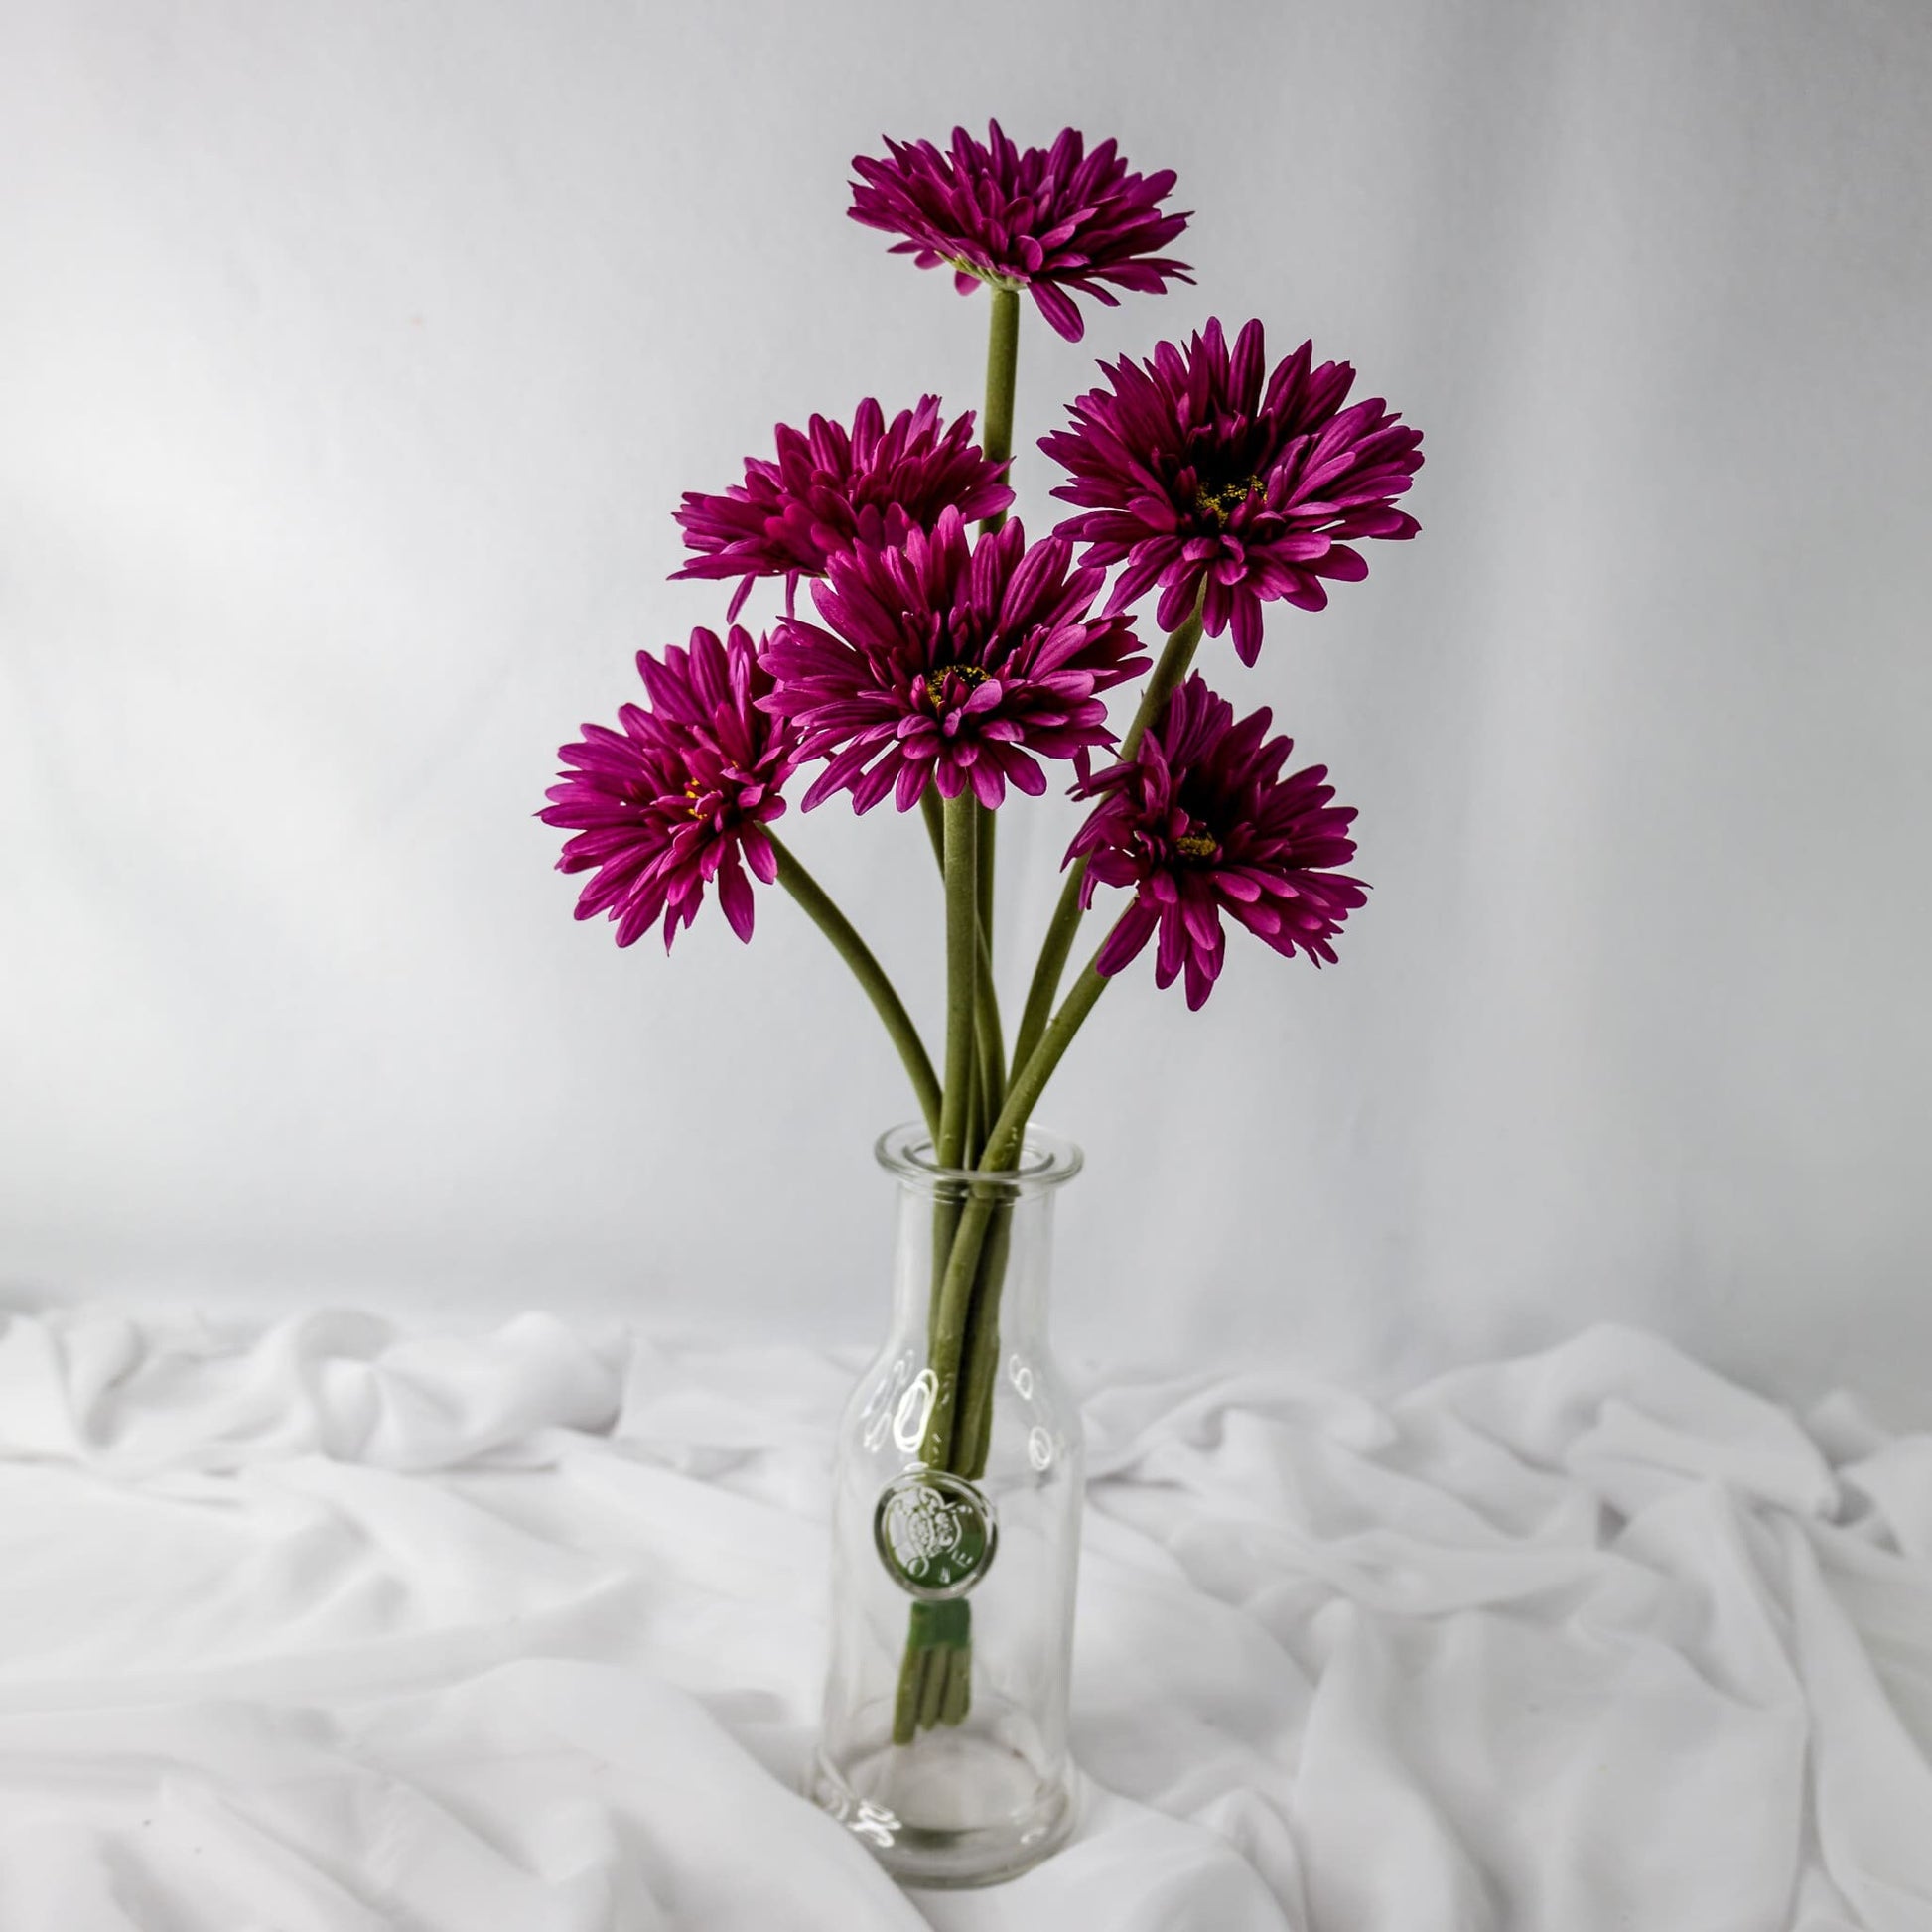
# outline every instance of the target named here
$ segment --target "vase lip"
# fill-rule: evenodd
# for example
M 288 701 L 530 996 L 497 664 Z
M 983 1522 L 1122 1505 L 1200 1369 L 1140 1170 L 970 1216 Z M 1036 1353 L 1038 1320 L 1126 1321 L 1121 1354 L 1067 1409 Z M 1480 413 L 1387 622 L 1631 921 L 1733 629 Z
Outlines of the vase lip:
M 903 1182 L 930 1188 L 943 1183 L 959 1184 L 999 1182 L 1007 1193 L 1033 1194 L 1062 1185 L 1083 1170 L 1084 1150 L 1070 1140 L 1031 1124 L 1024 1133 L 1021 1165 L 1014 1169 L 990 1171 L 941 1167 L 933 1157 L 933 1137 L 921 1122 L 907 1122 L 887 1130 L 875 1143 L 875 1155 L 881 1166 Z

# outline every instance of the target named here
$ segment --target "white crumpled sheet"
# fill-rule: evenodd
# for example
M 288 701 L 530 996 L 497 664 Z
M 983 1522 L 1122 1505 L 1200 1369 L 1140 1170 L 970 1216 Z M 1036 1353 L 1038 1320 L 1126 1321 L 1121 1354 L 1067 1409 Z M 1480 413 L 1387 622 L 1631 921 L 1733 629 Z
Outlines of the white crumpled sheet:
M 1542 1357 L 1458 1371 L 1387 1407 L 1285 1372 L 1111 1382 L 1087 1403 L 1092 1470 L 1072 1710 L 1090 1786 L 1077 1842 L 1033 1875 L 984 1894 L 901 1895 L 851 1840 L 790 1793 L 816 1715 L 826 1553 L 820 1525 L 832 1425 L 857 1365 L 813 1352 L 586 1337 L 532 1314 L 485 1338 L 409 1337 L 374 1317 L 324 1311 L 255 1335 L 79 1313 L 13 1317 L 0 1337 L 0 1928 L 7 1932 L 631 1932 L 948 1927 L 1129 1932 L 1432 1932 L 1490 1927 L 1536 1932 L 1929 1932 L 1932 1905 L 1932 1438 L 1887 1439 L 1840 1399 L 1799 1423 L 1640 1332 L 1600 1327 Z

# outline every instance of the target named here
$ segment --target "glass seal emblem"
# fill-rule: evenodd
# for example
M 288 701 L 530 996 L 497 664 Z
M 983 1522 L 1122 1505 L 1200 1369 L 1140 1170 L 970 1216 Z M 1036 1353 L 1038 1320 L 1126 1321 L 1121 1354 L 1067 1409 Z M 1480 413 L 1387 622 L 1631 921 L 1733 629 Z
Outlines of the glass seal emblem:
M 918 1466 L 897 1477 L 881 1494 L 874 1517 L 875 1542 L 883 1565 L 903 1589 L 921 1601 L 943 1601 L 963 1596 L 978 1583 L 993 1559 L 999 1536 L 993 1501 L 962 1476 Z

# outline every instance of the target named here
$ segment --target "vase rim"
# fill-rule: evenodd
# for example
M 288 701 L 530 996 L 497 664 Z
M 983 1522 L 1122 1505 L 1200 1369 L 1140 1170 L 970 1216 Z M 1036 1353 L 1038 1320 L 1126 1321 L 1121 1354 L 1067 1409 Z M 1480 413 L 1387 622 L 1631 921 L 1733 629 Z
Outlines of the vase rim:
M 933 1137 L 922 1123 L 908 1122 L 890 1129 L 875 1142 L 875 1155 L 881 1166 L 902 1181 L 926 1187 L 949 1183 L 961 1185 L 998 1181 L 1006 1191 L 1030 1194 L 1063 1185 L 1082 1170 L 1085 1158 L 1082 1148 L 1067 1138 L 1030 1125 L 1023 1136 L 1021 1165 L 1013 1169 L 993 1171 L 941 1167 L 933 1157 Z

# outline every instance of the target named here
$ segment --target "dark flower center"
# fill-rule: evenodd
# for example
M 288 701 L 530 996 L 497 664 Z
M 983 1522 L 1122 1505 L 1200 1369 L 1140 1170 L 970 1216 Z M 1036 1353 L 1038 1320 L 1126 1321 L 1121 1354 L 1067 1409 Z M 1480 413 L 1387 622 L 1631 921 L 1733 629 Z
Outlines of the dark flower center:
M 986 682 L 990 674 L 983 667 L 973 664 L 955 663 L 939 667 L 925 674 L 922 681 L 928 701 L 935 712 L 943 710 L 949 705 L 963 702 L 973 689 Z
M 1211 835 L 1204 833 L 1187 833 L 1173 840 L 1173 847 L 1176 855 L 1190 862 L 1203 863 L 1211 861 L 1218 857 L 1220 849 L 1218 841 Z
M 1257 476 L 1251 474 L 1237 481 L 1213 486 L 1201 485 L 1194 491 L 1194 507 L 1217 531 L 1224 527 L 1227 520 L 1242 503 L 1264 492 L 1265 483 Z

